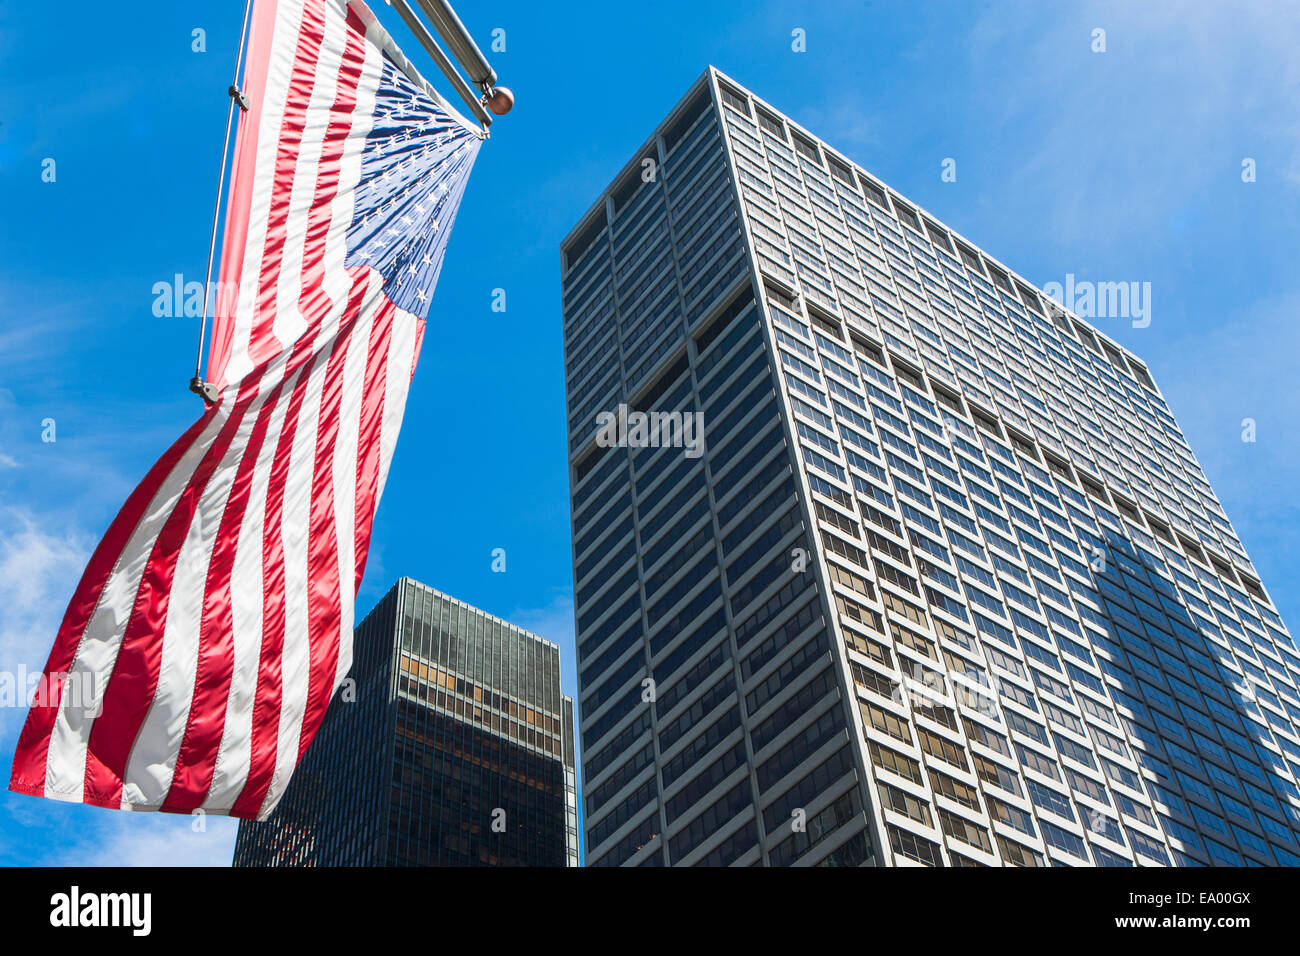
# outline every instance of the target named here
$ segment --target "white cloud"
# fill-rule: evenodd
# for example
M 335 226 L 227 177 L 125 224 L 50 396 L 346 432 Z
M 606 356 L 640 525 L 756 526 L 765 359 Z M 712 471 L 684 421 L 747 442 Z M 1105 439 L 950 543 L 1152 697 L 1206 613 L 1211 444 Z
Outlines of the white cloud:
M 1295 618 L 1296 603 L 1290 591 L 1275 583 L 1294 579 L 1300 565 L 1291 542 L 1300 513 L 1295 500 L 1295 476 L 1300 467 L 1300 444 L 1297 440 L 1300 400 L 1291 389 L 1280 386 L 1294 377 L 1294 356 L 1300 352 L 1300 330 L 1293 319 L 1300 311 L 1300 293 L 1267 300 L 1230 312 L 1215 327 L 1186 334 L 1168 344 L 1151 364 L 1159 384 L 1227 514 L 1254 559 L 1285 619 Z M 1245 419 L 1255 422 L 1255 441 L 1242 441 Z
M 1020 14 L 999 5 L 988 11 L 972 35 L 971 55 L 981 80 L 972 103 L 992 121 L 991 142 L 1007 148 L 1003 182 L 1071 182 L 1075 187 L 1005 196 L 1019 211 L 1029 207 L 1064 240 L 1109 235 L 1111 245 L 1139 250 L 1188 208 L 1188 201 L 1208 190 L 1223 193 L 1240 187 L 1239 162 L 1243 156 L 1272 156 L 1286 178 L 1294 178 L 1300 142 L 1294 118 L 1300 110 L 1300 63 L 1293 55 L 1300 38 L 1300 24 L 1280 2 L 1227 5 L 1172 3 L 1122 4 L 1095 2 L 1057 11 L 1031 3 Z M 1107 30 L 1107 53 L 1093 53 L 1089 46 L 1092 29 Z
M 539 607 L 514 610 L 506 619 L 519 627 L 559 644 L 563 651 L 571 654 L 574 643 L 574 613 L 572 596 L 566 592 L 556 592 L 549 602 Z
M 71 846 L 63 845 L 43 859 L 30 862 L 35 865 L 90 867 L 113 866 L 141 867 L 156 866 L 179 867 L 208 866 L 230 866 L 239 822 L 230 818 L 209 816 L 202 820 L 203 831 L 195 832 L 195 819 L 189 816 L 121 811 L 103 811 L 104 822 L 89 829 L 89 833 Z
M 64 610 L 89 555 L 92 541 L 81 529 L 49 527 L 24 509 L 7 506 L 0 508 L 0 668 L 13 671 L 21 665 L 30 669 L 42 666 L 53 641 Z

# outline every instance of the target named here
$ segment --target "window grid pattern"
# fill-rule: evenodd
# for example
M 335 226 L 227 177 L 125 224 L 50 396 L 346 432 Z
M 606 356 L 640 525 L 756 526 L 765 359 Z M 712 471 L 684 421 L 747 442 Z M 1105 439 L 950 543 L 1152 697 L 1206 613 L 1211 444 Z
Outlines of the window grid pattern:
M 852 762 L 843 758 L 848 732 L 820 599 L 809 575 L 798 593 L 789 589 L 790 552 L 811 547 L 798 501 L 775 388 L 714 101 L 701 85 L 614 184 L 565 251 L 565 325 L 572 454 L 575 588 L 588 865 L 749 865 L 776 861 L 858 865 L 873 857 L 860 796 L 844 802 L 843 792 L 860 786 Z M 643 411 L 702 412 L 705 453 L 692 460 L 679 448 L 598 448 L 593 415 L 621 401 Z M 811 818 L 816 840 L 789 840 L 792 809 Z M 585 369 L 608 363 L 611 386 L 590 386 L 607 373 Z M 654 182 L 640 176 L 647 157 L 658 164 Z M 592 359 L 587 350 L 610 350 L 605 359 Z
M 760 272 L 828 566 L 880 787 L 892 787 L 877 803 L 895 858 L 955 865 L 969 860 L 1026 864 L 1297 863 L 1300 656 L 1145 366 L 994 261 L 756 100 L 759 124 L 738 88 L 724 115 L 747 226 Z
M 324 723 L 274 815 L 266 822 L 241 821 L 234 865 L 290 866 L 411 865 L 578 865 L 575 751 L 571 700 L 560 693 L 559 647 L 411 580 L 403 578 L 362 621 L 355 636 L 354 693 L 346 684 L 332 702 Z
M 1300 655 L 1144 364 L 1025 281 L 715 71 L 708 73 L 563 245 L 563 290 L 588 862 L 597 865 L 729 864 L 1076 865 L 1299 864 Z M 694 463 L 671 449 L 594 448 L 594 414 L 623 401 L 633 408 L 704 411 L 707 451 Z M 819 572 L 801 575 L 779 566 L 800 545 L 813 550 Z M 638 178 L 646 160 L 655 160 L 658 178 Z

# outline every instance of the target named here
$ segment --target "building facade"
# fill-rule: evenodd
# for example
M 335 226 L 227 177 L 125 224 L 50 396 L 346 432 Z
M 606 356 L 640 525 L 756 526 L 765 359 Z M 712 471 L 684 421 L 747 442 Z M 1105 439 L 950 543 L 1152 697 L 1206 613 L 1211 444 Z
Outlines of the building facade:
M 710 68 L 562 243 L 562 277 L 587 865 L 1299 865 L 1300 655 L 1148 370 L 1134 355 L 750 93 Z M 675 416 L 703 424 L 703 448 L 687 449 L 670 426 Z M 597 426 L 618 411 L 617 441 Z
M 355 632 L 353 667 L 274 814 L 265 822 L 241 821 L 234 855 L 235 866 L 464 866 L 487 865 L 578 866 L 578 834 L 572 700 L 561 694 L 559 648 L 552 643 L 405 577 L 367 615 Z

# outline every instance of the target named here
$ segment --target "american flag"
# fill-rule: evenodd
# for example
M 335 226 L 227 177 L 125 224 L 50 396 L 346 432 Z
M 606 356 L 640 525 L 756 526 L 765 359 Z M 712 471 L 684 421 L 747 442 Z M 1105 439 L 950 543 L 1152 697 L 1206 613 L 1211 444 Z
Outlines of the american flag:
M 273 810 L 350 666 L 355 596 L 363 574 L 376 505 L 385 483 L 445 246 L 481 137 L 427 84 L 360 0 L 255 0 L 243 86 L 251 104 L 238 127 L 207 376 L 220 397 L 160 459 L 128 499 L 91 558 L 67 609 L 17 747 L 10 787 L 18 792 L 115 808 L 265 817 Z

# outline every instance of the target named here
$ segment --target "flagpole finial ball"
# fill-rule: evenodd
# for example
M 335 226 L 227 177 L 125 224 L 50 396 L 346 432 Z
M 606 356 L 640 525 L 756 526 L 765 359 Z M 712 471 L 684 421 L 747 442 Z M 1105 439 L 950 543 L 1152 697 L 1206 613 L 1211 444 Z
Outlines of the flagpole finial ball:
M 500 116 L 509 113 L 514 104 L 514 94 L 506 87 L 494 87 L 486 101 L 487 108 L 496 115 Z

